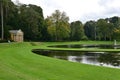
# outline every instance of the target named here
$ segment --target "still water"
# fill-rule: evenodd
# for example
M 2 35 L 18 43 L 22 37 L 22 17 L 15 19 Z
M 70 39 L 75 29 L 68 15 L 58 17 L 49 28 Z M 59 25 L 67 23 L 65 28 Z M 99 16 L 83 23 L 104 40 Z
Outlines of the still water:
M 120 53 L 110 52 L 112 53 L 106 52 L 84 52 L 70 51 L 48 51 L 50 50 L 46 51 L 48 50 L 43 51 L 45 50 L 36 49 L 32 51 L 34 52 L 34 53 L 46 56 L 60 59 L 67 60 L 69 61 L 82 63 L 87 64 L 94 65 L 103 66 L 116 68 L 120 68 Z
M 66 48 L 93 48 L 106 49 L 120 49 L 120 45 L 112 45 L 106 44 L 94 45 L 86 45 L 83 44 L 79 45 L 62 45 L 50 46 L 48 47 L 53 47 Z

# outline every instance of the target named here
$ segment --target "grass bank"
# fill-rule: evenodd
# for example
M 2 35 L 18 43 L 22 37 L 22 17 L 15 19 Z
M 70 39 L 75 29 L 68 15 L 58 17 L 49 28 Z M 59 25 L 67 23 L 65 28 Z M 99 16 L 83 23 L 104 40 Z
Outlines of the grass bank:
M 93 51 L 97 52 L 95 51 L 100 52 L 120 52 L 120 49 L 105 49 L 95 48 L 97 49 L 93 48 L 61 48 L 49 47 L 47 46 L 61 45 L 66 45 L 79 44 L 91 45 L 95 45 L 104 44 L 112 45 L 115 43 L 112 41 L 81 41 L 77 42 L 49 42 L 46 44 L 40 47 L 40 49 L 47 50 L 62 50 L 75 51 Z M 117 45 L 120 45 L 120 42 L 117 42 Z
M 62 60 L 50 58 L 32 53 L 31 50 L 34 49 L 43 48 L 41 49 L 46 49 L 49 47 L 45 47 L 50 45 L 70 44 L 79 44 L 83 43 L 90 44 L 90 42 L 56 42 L 58 43 L 52 42 L 54 43 L 49 42 L 43 43 L 45 42 L 37 43 L 30 43 L 26 42 L 28 43 L 14 43 L 6 44 L 8 43 L 0 44 L 0 80 L 119 80 L 120 78 L 119 73 L 120 75 L 120 70 L 118 69 L 109 68 L 103 67 L 94 66 L 83 64 L 70 62 Z M 107 42 L 108 44 L 112 44 L 112 42 Z M 99 42 L 100 44 L 105 42 Z M 97 42 L 92 42 L 95 43 Z

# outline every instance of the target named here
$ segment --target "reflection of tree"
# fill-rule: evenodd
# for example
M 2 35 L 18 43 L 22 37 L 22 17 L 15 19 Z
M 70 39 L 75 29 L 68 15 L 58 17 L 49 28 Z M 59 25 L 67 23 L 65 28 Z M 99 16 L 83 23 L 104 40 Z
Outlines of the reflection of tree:
M 119 66 L 120 65 L 120 61 L 118 60 L 120 60 L 120 56 L 116 53 L 104 53 L 106 54 L 101 54 L 99 58 L 98 59 L 101 63 L 110 64 L 114 66 Z
M 74 60 L 80 62 L 81 61 L 81 57 L 79 57 L 83 55 L 83 53 L 82 52 L 78 52 L 70 51 L 72 52 L 66 51 L 51 51 L 49 55 L 51 57 L 57 58 L 60 59 L 67 60 L 71 61 L 71 58 L 73 62 Z
M 68 60 L 68 52 L 60 51 L 51 51 L 51 53 L 50 53 L 52 57 L 64 60 Z

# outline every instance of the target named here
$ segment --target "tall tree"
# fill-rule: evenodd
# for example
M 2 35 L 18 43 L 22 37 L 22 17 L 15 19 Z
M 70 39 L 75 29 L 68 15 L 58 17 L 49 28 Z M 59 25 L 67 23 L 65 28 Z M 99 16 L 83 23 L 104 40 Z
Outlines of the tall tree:
M 111 40 L 109 41 L 113 40 L 114 36 L 113 38 L 114 34 L 114 28 L 115 30 L 114 24 L 109 22 L 108 20 L 107 23 L 106 27 L 107 25 L 107 31 L 106 29 L 107 34 L 106 32 L 108 40 Z
M 35 41 L 42 40 L 42 37 L 45 32 L 41 31 L 44 29 L 44 19 L 41 7 L 35 6 L 37 5 L 33 5 L 29 4 L 31 5 L 22 5 L 20 8 L 21 13 L 19 14 L 20 18 L 20 20 L 19 24 L 20 24 L 19 28 L 21 28 L 24 32 L 26 41 L 27 40 L 34 40 Z
M 49 22 L 48 27 L 48 31 L 51 36 L 55 38 L 55 41 L 60 41 L 69 37 L 70 31 L 70 27 L 68 22 L 69 20 L 69 18 L 67 17 L 65 12 L 61 12 L 58 10 L 56 10 L 51 16 L 47 17 L 47 21 L 49 21 L 48 24 Z
M 116 28 L 114 29 L 113 38 L 115 40 L 120 40 L 120 28 Z
M 12 7 L 8 6 L 12 3 L 11 0 L 2 0 L 0 1 L 0 5 L 1 9 L 0 7 L 1 13 L 0 12 L 1 16 L 1 38 L 3 41 L 4 37 L 6 37 L 5 33 L 6 35 L 6 28 L 8 16 L 9 15 L 8 10 L 9 9 Z
M 99 19 L 97 22 L 98 31 L 97 32 L 99 40 L 103 40 L 101 39 L 107 40 L 107 36 L 108 30 L 107 32 L 108 26 L 107 25 L 107 21 L 103 19 Z
M 3 41 L 4 37 L 4 28 L 3 25 L 4 27 L 3 15 L 4 17 L 3 12 L 3 0 L 1 0 L 0 4 L 1 2 L 0 6 L 1 4 L 1 38 Z
M 119 37 L 120 33 L 120 17 L 116 16 L 109 18 L 109 22 L 114 25 L 112 26 L 114 27 L 113 30 L 113 39 L 120 40 L 120 35 Z
M 97 35 L 99 39 L 100 40 L 112 40 L 112 39 L 114 28 L 113 24 L 108 21 L 109 20 L 103 19 L 99 19 L 97 22 L 97 28 L 98 26 Z
M 78 41 L 84 38 L 85 36 L 82 22 L 78 21 L 74 21 L 76 22 L 72 22 L 70 26 L 71 30 L 71 35 L 70 33 L 71 37 L 71 40 L 77 40 Z
M 55 33 L 56 35 L 56 30 L 54 25 L 53 24 L 52 19 L 51 21 L 51 17 L 47 17 L 45 20 L 45 22 L 47 30 L 47 35 L 44 36 L 49 36 L 48 42 L 49 41 L 55 41 L 55 35 L 56 37 Z
M 108 19 L 110 23 L 113 23 L 115 28 L 116 28 L 120 27 L 120 18 L 117 16 L 113 16 L 115 17 L 112 17 Z
M 92 40 L 96 40 L 97 36 L 97 32 L 96 34 L 97 30 L 96 22 L 94 21 L 89 21 L 85 23 L 84 28 L 85 34 L 88 38 L 88 39 Z

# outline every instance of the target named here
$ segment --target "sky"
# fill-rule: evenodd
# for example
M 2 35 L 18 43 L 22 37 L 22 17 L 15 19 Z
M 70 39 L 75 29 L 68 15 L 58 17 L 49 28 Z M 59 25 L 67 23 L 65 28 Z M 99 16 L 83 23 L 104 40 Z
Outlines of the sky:
M 43 9 L 43 13 L 45 18 L 48 16 L 49 16 L 56 10 L 60 10 L 62 13 L 63 11 L 67 13 L 65 14 L 69 17 L 70 21 L 71 22 L 79 20 L 83 22 L 84 24 L 86 21 L 95 20 L 95 21 L 101 18 L 109 18 L 115 16 L 120 16 L 120 0 L 19 0 L 20 3 L 27 4 L 34 4 L 39 6 Z M 17 0 L 11 0 L 15 2 Z

